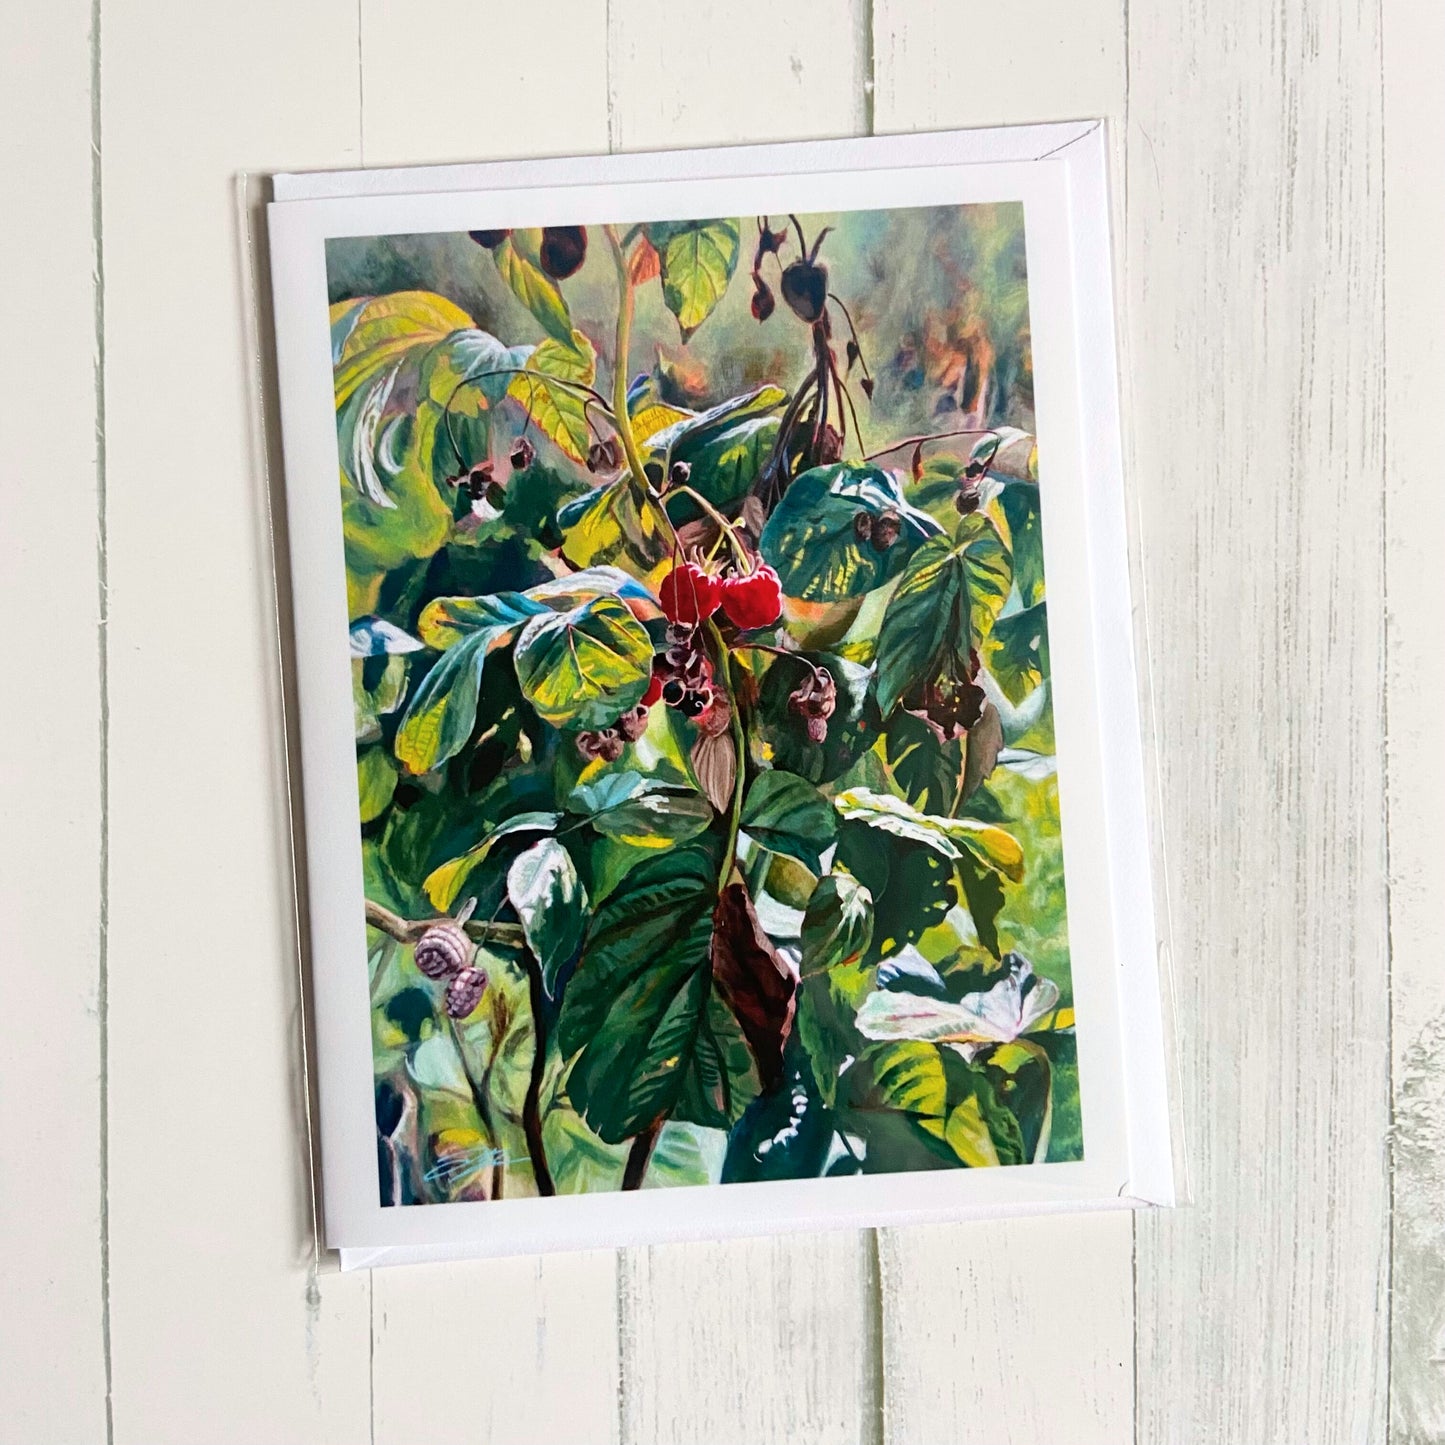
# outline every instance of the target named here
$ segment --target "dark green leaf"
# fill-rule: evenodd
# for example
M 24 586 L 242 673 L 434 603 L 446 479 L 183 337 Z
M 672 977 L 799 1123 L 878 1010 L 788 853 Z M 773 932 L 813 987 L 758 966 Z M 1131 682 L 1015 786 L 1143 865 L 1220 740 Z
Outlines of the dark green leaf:
M 723 1129 L 736 1119 L 758 1088 L 739 1029 L 713 990 L 711 961 L 717 861 L 709 849 L 693 843 L 661 852 L 630 869 L 626 884 L 596 908 L 576 972 L 568 985 L 558 1026 L 558 1042 L 564 1056 L 578 1055 L 568 1078 L 568 1094 L 591 1127 L 604 1141 L 617 1143 L 669 1114 Z
M 868 669 L 828 653 L 803 653 L 793 657 L 779 658 L 769 666 L 761 685 L 758 721 L 759 738 L 770 748 L 773 765 L 817 784 L 832 781 L 846 771 L 876 741 L 881 725 L 869 685 L 872 674 Z M 820 745 L 808 737 L 806 720 L 791 710 L 788 697 L 812 674 L 812 664 L 823 668 L 833 677 L 836 693 L 836 709 L 827 722 L 827 735 Z
M 730 1134 L 720 1182 L 749 1182 L 820 1177 L 828 1158 L 834 1131 L 826 1109 L 805 1075 L 796 1070 L 772 1090 L 752 1102 Z
M 877 468 L 836 465 L 817 467 L 796 477 L 764 527 L 759 546 L 765 560 L 777 570 L 786 596 L 810 602 L 831 602 L 860 595 L 883 585 L 901 573 L 918 546 L 941 530 L 931 517 L 905 502 L 897 477 Z M 891 521 L 878 532 L 873 523 L 885 517 L 896 520 L 896 533 L 890 537 Z
M 996 958 L 1002 956 L 997 929 L 997 920 L 1005 900 L 1003 878 L 970 852 L 965 851 L 955 865 L 960 887 L 980 943 Z
M 801 932 L 802 974 L 806 977 L 858 962 L 868 949 L 873 934 L 873 900 L 869 890 L 849 873 L 832 873 L 820 880 L 806 908 Z
M 1025 482 L 1009 482 L 1003 486 L 997 502 L 1008 526 L 1013 569 L 1013 579 L 1025 608 L 1045 600 L 1044 560 L 1038 486 Z
M 820 854 L 833 844 L 836 828 L 836 816 L 830 804 L 812 784 L 794 774 L 778 769 L 760 773 L 747 792 L 740 825 L 756 843 L 770 851 L 794 857 L 816 874 L 820 871 Z

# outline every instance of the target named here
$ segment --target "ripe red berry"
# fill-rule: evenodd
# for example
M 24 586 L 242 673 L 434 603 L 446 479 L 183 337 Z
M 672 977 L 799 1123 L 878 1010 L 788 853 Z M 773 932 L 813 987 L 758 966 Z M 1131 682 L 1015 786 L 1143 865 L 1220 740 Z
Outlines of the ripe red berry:
M 662 582 L 659 597 L 663 612 L 671 622 L 692 625 L 712 615 L 718 608 L 720 601 L 719 583 L 700 567 L 692 563 L 684 563 L 675 567 Z
M 726 577 L 721 584 L 721 605 L 725 613 L 739 628 L 749 629 L 767 626 L 777 621 L 781 613 L 781 588 L 779 576 L 771 566 L 764 564 L 751 573 Z
M 663 684 L 663 678 L 654 670 L 650 679 L 648 687 L 641 700 L 640 707 L 649 708 L 658 702 L 662 698 Z

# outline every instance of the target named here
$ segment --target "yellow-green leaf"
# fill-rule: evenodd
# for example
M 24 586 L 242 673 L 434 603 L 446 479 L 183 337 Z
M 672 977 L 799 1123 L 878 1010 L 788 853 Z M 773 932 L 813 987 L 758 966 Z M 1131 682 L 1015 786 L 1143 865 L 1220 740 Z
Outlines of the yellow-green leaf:
M 604 595 L 567 611 L 540 615 L 528 622 L 518 637 L 513 661 L 523 694 L 544 721 L 559 728 L 594 729 L 611 725 L 622 712 L 637 705 L 650 682 L 654 646 L 645 628 L 619 599 Z
M 541 268 L 539 260 L 542 233 L 540 229 L 516 229 L 491 251 L 499 272 L 513 292 L 553 339 L 565 346 L 570 345 L 573 331 L 569 309 L 557 285 Z
M 539 429 L 567 455 L 579 463 L 585 461 L 589 439 L 585 394 L 569 383 L 590 386 L 595 379 L 596 355 L 591 343 L 579 332 L 572 332 L 568 343 L 550 339 L 542 342 L 532 353 L 523 372 L 514 377 L 508 388 L 508 394 L 528 410 Z
M 692 222 L 656 224 L 648 228 L 649 239 L 658 250 L 665 303 L 677 318 L 685 341 L 702 324 L 721 298 L 736 267 L 739 254 L 739 225 L 734 219 L 718 219 Z

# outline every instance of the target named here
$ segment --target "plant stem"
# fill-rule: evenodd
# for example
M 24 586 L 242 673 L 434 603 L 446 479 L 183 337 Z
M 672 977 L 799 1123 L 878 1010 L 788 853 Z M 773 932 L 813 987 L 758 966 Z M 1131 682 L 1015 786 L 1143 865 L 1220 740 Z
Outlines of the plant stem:
M 540 1102 L 546 1066 L 546 1030 L 543 1013 L 544 999 L 540 966 L 528 947 L 522 949 L 524 967 L 527 974 L 534 1035 L 534 1051 L 528 1087 L 524 1102 L 522 1116 L 523 1128 L 539 1195 L 554 1196 L 556 1190 L 544 1146 Z
M 740 711 L 732 681 L 730 655 L 715 622 L 709 620 L 706 624 L 720 663 L 719 669 L 729 705 L 730 719 L 730 733 L 735 752 L 735 776 L 733 801 L 730 809 L 728 833 L 718 879 L 719 894 L 726 886 L 734 867 L 739 833 L 745 782 L 745 740 Z
M 620 1187 L 625 1191 L 637 1190 L 641 1187 L 661 1130 L 663 1120 L 659 1118 L 634 1138 L 627 1157 Z
M 492 1148 L 499 1154 L 501 1142 L 491 1112 L 485 1088 L 474 1076 L 458 1021 L 450 1015 L 446 1016 L 454 1047 L 469 1087 L 474 1105 Z M 489 1196 L 492 1200 L 502 1196 L 502 1165 L 496 1162 L 493 1166 Z
M 911 436 L 864 456 L 864 461 L 871 461 L 908 447 L 950 438 L 972 436 L 986 436 L 992 434 L 998 428 L 973 428 L 955 430 Z
M 750 571 L 752 568 L 752 559 L 738 540 L 736 526 L 725 517 L 704 497 L 694 489 L 686 485 L 677 485 L 669 489 L 670 493 L 689 497 L 719 528 L 722 536 L 726 538 L 737 561 Z
M 603 229 L 609 243 L 617 271 L 619 299 L 614 362 L 612 423 L 616 426 L 630 470 L 638 487 L 647 490 L 646 476 L 631 425 L 628 403 L 628 364 L 634 305 L 633 286 L 624 251 L 614 225 L 605 225 Z

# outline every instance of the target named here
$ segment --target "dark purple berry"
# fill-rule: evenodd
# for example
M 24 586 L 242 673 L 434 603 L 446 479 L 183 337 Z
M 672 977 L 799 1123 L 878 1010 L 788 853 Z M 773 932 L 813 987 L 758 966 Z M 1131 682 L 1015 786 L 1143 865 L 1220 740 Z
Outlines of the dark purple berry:
M 682 486 L 687 484 L 690 478 L 692 469 L 691 464 L 685 461 L 680 460 L 672 463 L 668 474 L 669 484 L 673 486 Z
M 534 446 L 526 437 L 518 439 L 514 445 L 510 454 L 511 466 L 518 471 L 527 470 L 533 463 L 536 455 Z
M 662 699 L 666 705 L 676 708 L 680 708 L 686 693 L 686 689 L 681 681 L 675 677 L 669 679 L 663 684 Z
M 766 321 L 775 310 L 775 301 L 771 287 L 760 276 L 754 275 L 754 292 L 751 302 L 751 313 L 759 323 Z
M 544 228 L 539 257 L 541 269 L 554 280 L 566 279 L 576 273 L 585 259 L 587 247 L 587 234 L 584 226 Z
M 873 519 L 870 531 L 870 542 L 874 549 L 880 552 L 886 551 L 894 545 L 901 533 L 901 520 L 895 512 L 886 512 Z
M 511 234 L 509 229 L 493 229 L 491 230 L 474 230 L 468 232 L 470 238 L 479 245 L 489 250 L 493 250 Z
M 816 323 L 823 314 L 828 290 L 828 272 L 822 264 L 805 260 L 796 260 L 782 271 L 781 289 L 784 300 L 799 318 L 809 324 Z

